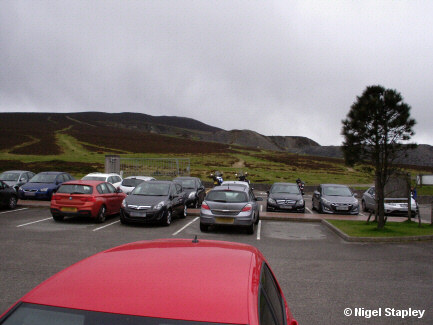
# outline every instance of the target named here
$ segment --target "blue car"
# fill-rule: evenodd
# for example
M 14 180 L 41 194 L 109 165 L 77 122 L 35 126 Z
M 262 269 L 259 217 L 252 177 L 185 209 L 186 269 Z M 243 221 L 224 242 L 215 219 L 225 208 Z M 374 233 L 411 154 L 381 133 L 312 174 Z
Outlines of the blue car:
M 20 199 L 42 199 L 51 200 L 52 193 L 56 192 L 62 183 L 74 179 L 71 175 L 65 172 L 57 172 L 52 171 L 48 172 L 42 172 L 37 174 L 27 183 L 20 187 L 18 193 Z

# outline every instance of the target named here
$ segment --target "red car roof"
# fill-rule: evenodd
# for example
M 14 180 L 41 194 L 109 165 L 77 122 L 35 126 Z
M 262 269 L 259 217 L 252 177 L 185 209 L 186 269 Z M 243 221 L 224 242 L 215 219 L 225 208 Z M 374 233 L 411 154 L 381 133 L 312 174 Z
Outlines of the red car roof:
M 187 240 L 160 240 L 137 242 L 117 247 L 90 257 L 56 274 L 23 297 L 21 301 L 38 304 L 95 311 L 153 317 L 188 320 L 240 324 L 251 324 L 252 318 L 257 319 L 257 294 L 261 267 L 264 257 L 255 247 L 242 244 L 201 240 L 197 243 Z
M 62 183 L 62 185 L 69 184 L 77 184 L 84 185 L 95 186 L 101 183 L 105 183 L 105 181 L 97 180 L 72 180 Z

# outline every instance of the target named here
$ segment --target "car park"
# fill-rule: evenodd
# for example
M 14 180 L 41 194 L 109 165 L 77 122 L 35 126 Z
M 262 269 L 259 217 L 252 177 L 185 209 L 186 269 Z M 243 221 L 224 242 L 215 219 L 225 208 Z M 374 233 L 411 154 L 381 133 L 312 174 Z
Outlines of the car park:
M 332 184 L 320 184 L 314 192 L 312 199 L 312 208 L 319 211 L 319 213 L 334 213 L 351 214 L 355 214 L 355 215 L 359 213 L 359 203 L 357 199 L 355 194 L 346 185 Z
M 119 186 L 123 193 L 130 194 L 135 187 L 139 184 L 144 181 L 146 181 L 157 180 L 153 177 L 147 176 L 131 176 L 124 178 Z
M 213 225 L 220 225 L 241 226 L 245 228 L 249 234 L 254 234 L 254 225 L 259 223 L 259 204 L 256 202 L 262 200 L 262 198 L 256 198 L 251 189 L 240 186 L 221 185 L 208 192 L 201 206 L 200 213 L 200 230 L 204 232 L 208 231 L 209 227 Z
M 301 213 L 305 213 L 305 202 L 302 195 L 298 185 L 295 183 L 274 183 L 271 187 L 269 191 L 267 191 L 268 196 L 267 199 L 266 211 L 275 211 L 279 210 L 284 211 L 292 211 Z
M 122 201 L 120 219 L 123 224 L 134 223 L 159 223 L 165 226 L 169 226 L 172 222 L 172 218 L 175 214 L 181 218 L 185 218 L 187 214 L 186 198 L 181 185 L 172 181 L 150 181 L 141 183 Z
M 107 182 L 95 181 L 77 180 L 63 183 L 52 197 L 50 208 L 51 213 L 55 221 L 61 221 L 66 217 L 87 217 L 94 218 L 96 222 L 101 223 L 105 221 L 107 215 L 119 214 L 120 210 L 120 206 L 126 195 L 111 184 Z
M 18 191 L 20 199 L 40 199 L 51 200 L 52 193 L 55 193 L 62 183 L 74 179 L 69 173 L 63 172 L 49 171 L 39 173 L 29 180 L 29 182 L 21 186 Z
M 102 173 L 97 172 L 93 173 L 90 173 L 83 177 L 82 180 L 91 180 L 102 181 L 110 183 L 116 188 L 120 186 L 122 182 L 122 177 L 119 175 L 115 173 Z
M 384 207 L 385 215 L 408 216 L 408 198 L 385 198 Z M 361 205 L 364 212 L 370 211 L 374 212 L 376 208 L 375 187 L 373 186 L 364 192 L 361 201 Z M 416 216 L 419 212 L 419 208 L 417 203 L 412 196 L 411 199 L 411 208 L 412 216 Z
M 0 181 L 0 205 L 8 207 L 9 209 L 13 209 L 17 206 L 18 196 L 14 188 L 10 186 L 3 181 Z
M 33 172 L 20 170 L 10 170 L 3 172 L 0 176 L 0 180 L 2 181 L 11 187 L 15 189 L 16 192 L 18 192 L 18 188 L 26 183 L 35 175 Z
M 196 177 L 176 177 L 173 181 L 180 184 L 183 190 L 186 194 L 186 203 L 188 207 L 200 208 L 206 194 L 205 188 L 200 179 Z
M 250 245 L 219 241 L 178 239 L 172 240 L 162 239 L 160 240 L 135 242 L 112 248 L 85 259 L 67 268 L 51 277 L 19 299 L 13 306 L 0 317 L 0 323 L 4 325 L 43 325 L 66 324 L 71 325 L 104 324 L 132 325 L 145 324 L 188 325 L 223 324 L 248 324 L 252 325 L 267 324 L 278 324 L 297 325 L 296 321 L 293 317 L 276 278 L 263 254 L 256 248 Z

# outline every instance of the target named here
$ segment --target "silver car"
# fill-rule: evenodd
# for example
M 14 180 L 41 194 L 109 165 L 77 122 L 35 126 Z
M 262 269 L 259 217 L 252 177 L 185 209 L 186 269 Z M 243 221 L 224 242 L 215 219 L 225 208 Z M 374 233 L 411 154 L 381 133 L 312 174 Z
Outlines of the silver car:
M 317 210 L 321 213 L 334 213 L 353 214 L 357 215 L 359 212 L 359 204 L 355 194 L 345 185 L 333 184 L 320 184 L 316 190 L 313 194 L 312 201 L 312 205 L 313 209 Z
M 207 195 L 201 206 L 200 215 L 200 230 L 204 232 L 208 231 L 209 226 L 214 225 L 219 225 L 244 226 L 249 234 L 254 234 L 254 225 L 259 223 L 259 205 L 256 201 L 262 201 L 262 198 L 256 198 L 250 188 L 239 186 L 222 185 L 212 189 Z
M 406 198 L 385 198 L 384 209 L 386 215 L 393 215 L 408 216 L 408 203 Z M 371 187 L 365 192 L 363 194 L 361 202 L 362 208 L 364 212 L 370 211 L 374 212 L 376 207 L 375 194 L 375 186 Z M 411 200 L 411 206 L 412 216 L 417 215 L 419 210 L 417 203 L 412 197 Z

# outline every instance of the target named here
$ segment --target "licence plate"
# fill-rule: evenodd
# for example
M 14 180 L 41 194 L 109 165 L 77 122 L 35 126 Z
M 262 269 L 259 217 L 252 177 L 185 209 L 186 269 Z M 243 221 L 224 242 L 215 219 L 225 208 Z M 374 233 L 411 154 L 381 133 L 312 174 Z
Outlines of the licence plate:
M 146 217 L 146 212 L 132 212 L 129 214 L 133 217 Z
M 34 192 L 25 192 L 25 196 L 35 196 L 36 193 Z
M 292 206 L 287 205 L 283 205 L 279 207 L 282 209 L 292 209 Z
M 222 218 L 216 217 L 218 218 L 215 218 L 216 223 L 231 224 L 235 223 L 234 222 L 234 218 Z
M 337 205 L 336 210 L 347 211 L 348 209 L 348 207 L 346 206 L 338 206 Z
M 60 210 L 63 212 L 77 212 L 77 208 L 71 207 L 62 207 Z

